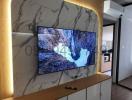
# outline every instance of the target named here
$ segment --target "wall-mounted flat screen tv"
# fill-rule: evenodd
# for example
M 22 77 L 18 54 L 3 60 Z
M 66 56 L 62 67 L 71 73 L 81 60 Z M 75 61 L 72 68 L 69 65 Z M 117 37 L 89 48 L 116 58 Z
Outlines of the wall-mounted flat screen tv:
M 95 64 L 95 60 L 96 42 L 96 33 L 94 32 L 78 31 L 80 30 L 65 29 L 49 28 L 41 26 L 39 26 L 37 27 L 38 37 L 38 68 L 39 74 L 46 74 L 60 71 L 72 69 L 83 67 L 86 67 L 90 65 L 94 65 Z

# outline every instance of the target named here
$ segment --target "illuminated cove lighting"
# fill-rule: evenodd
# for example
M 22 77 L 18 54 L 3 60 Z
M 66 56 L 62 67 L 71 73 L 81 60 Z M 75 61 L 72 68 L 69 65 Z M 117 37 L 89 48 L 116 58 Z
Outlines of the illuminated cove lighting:
M 98 18 L 98 40 L 96 41 L 98 41 L 97 45 L 98 43 L 97 52 L 97 58 L 96 65 L 97 67 L 96 72 L 99 72 L 100 71 L 100 67 L 98 66 L 101 66 L 101 59 L 100 61 L 101 57 L 101 51 L 102 37 L 102 31 L 103 19 L 102 21 L 103 15 L 103 6 L 102 8 L 104 0 L 65 0 L 63 1 L 67 2 L 80 6 L 91 10 L 94 11 Z M 101 4 L 102 2 L 102 6 Z

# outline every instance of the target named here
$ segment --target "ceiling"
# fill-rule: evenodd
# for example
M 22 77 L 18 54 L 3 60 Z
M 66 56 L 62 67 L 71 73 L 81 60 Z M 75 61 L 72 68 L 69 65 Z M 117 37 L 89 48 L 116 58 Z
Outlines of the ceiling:
M 132 3 L 132 0 L 111 0 L 121 5 L 123 5 L 127 4 Z M 105 16 L 103 21 L 105 26 L 106 25 L 114 23 L 114 20 L 106 19 L 105 19 Z
M 103 19 L 103 24 L 104 26 L 109 25 L 114 23 L 116 22 L 111 20 L 105 19 Z
M 124 5 L 125 4 L 132 3 L 132 0 L 112 0 L 119 4 Z

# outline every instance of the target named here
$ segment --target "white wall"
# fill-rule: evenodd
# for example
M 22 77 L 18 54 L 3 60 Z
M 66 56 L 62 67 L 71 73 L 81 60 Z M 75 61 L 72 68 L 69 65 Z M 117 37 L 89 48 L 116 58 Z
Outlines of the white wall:
M 132 15 L 131 10 L 132 12 L 132 6 L 127 6 L 126 8 L 125 6 L 125 11 L 122 17 L 122 21 L 121 25 L 122 23 L 121 30 L 121 37 L 120 52 L 119 67 L 119 81 L 124 79 L 132 75 Z
M 106 41 L 113 41 L 113 25 L 109 26 L 103 27 L 103 40 Z
M 112 24 L 111 26 L 107 26 L 103 27 L 103 31 L 102 42 L 102 46 L 103 46 L 102 50 L 108 49 L 106 50 L 108 50 L 112 49 L 113 41 L 113 28 L 114 26 Z

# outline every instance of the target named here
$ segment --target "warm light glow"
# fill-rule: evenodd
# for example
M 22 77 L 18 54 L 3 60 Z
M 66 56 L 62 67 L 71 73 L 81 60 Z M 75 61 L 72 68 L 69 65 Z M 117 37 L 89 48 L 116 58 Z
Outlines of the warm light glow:
M 101 72 L 97 72 L 97 74 L 103 74 Z
M 3 99 L 13 96 L 14 92 L 13 83 L 13 64 L 12 47 L 12 35 L 11 18 L 11 0 L 1 0 L 0 7 L 0 23 L 2 26 L 0 28 L 0 49 L 1 47 L 0 52 L 0 57 L 1 55 L 0 62 L 0 100 Z
M 10 2 L 9 4 L 8 2 L 8 12 L 7 13 L 9 14 L 8 19 L 8 26 L 9 24 L 8 28 L 9 32 L 9 36 L 8 40 L 10 45 L 9 46 L 10 51 L 9 49 L 9 55 L 10 59 L 8 63 L 9 63 L 9 74 L 6 76 L 9 77 L 9 95 L 12 96 L 13 96 L 14 92 L 14 88 L 13 84 L 14 86 L 13 81 L 13 60 L 12 47 L 12 29 L 11 18 L 11 0 L 9 0 Z
M 13 65 L 12 48 L 12 39 L 11 16 L 11 0 L 1 0 L 0 7 L 0 23 L 2 26 L 1 28 L 0 26 L 0 31 L 1 31 L 0 35 L 0 39 L 1 43 L 0 42 L 0 47 L 4 47 L 0 50 L 0 57 L 1 55 L 0 62 L 0 94 L 0 99 L 8 98 L 9 97 L 13 96 L 14 92 L 13 83 Z M 96 67 L 97 66 L 100 66 L 101 52 L 101 46 L 102 29 L 102 13 L 103 9 L 102 8 L 103 4 L 103 0 L 102 1 L 101 3 L 101 0 L 64 0 L 67 2 L 75 4 L 92 10 L 97 14 L 98 18 L 99 27 L 98 28 L 98 50 L 98 54 L 97 58 L 98 58 Z M 98 67 L 97 72 L 99 68 L 100 67 Z
M 99 72 L 100 70 L 101 62 L 100 58 L 101 60 L 101 51 L 102 37 L 102 24 L 103 14 L 102 16 L 103 12 L 103 0 L 102 1 L 101 3 L 101 0 L 64 0 L 64 1 L 75 4 L 76 5 L 86 8 L 87 8 L 94 11 L 96 14 L 98 18 L 98 41 L 97 56 L 97 60 L 96 65 L 97 67 L 96 72 Z M 102 6 L 102 8 L 100 7 Z M 101 4 L 102 2 L 102 5 Z
M 91 5 L 87 5 L 87 4 L 81 3 L 82 2 L 78 3 L 78 2 L 75 2 L 75 0 L 63 0 L 70 3 L 73 3 L 73 4 L 86 8 L 93 10 L 97 15 L 98 16 L 98 13 L 97 10 L 92 6 Z M 77 0 L 76 1 L 77 1 Z M 83 1 L 82 1 L 83 2 Z

